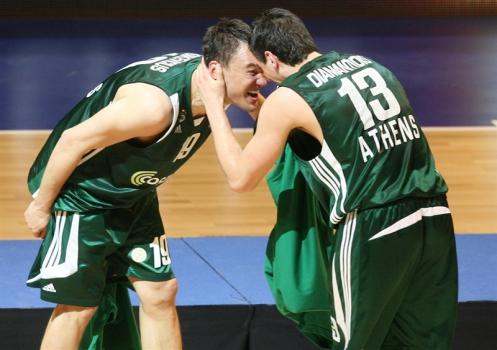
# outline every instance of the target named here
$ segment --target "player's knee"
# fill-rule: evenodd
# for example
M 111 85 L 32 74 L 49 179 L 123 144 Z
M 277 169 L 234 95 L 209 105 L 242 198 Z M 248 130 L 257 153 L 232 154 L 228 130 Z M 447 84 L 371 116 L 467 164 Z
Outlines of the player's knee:
M 167 281 L 150 283 L 147 287 L 147 292 L 145 297 L 141 299 L 142 305 L 147 308 L 161 309 L 166 308 L 175 307 L 175 302 L 178 289 L 178 285 L 176 279 Z
M 66 321 L 71 322 L 75 322 L 85 324 L 89 322 L 95 313 L 98 307 L 97 306 L 91 307 L 84 307 L 71 305 L 59 304 L 55 308 L 53 314 L 54 318 L 61 316 L 63 316 Z

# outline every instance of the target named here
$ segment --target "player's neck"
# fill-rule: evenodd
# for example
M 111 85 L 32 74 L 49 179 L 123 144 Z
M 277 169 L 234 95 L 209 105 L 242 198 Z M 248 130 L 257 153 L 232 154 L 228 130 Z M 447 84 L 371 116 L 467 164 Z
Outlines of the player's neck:
M 314 51 L 314 52 L 309 53 L 307 57 L 301 62 L 296 65 L 291 67 L 291 74 L 298 72 L 301 68 L 302 66 L 316 58 L 322 55 L 318 52 Z
M 191 104 L 192 116 L 194 117 L 207 114 L 206 113 L 205 108 L 199 95 L 197 91 L 192 91 L 191 98 Z M 192 86 L 192 90 L 194 90 L 193 85 Z
M 191 96 L 191 107 L 192 115 L 194 118 L 200 116 L 204 116 L 206 113 L 205 107 L 200 97 L 197 86 L 195 82 L 194 76 L 196 73 L 196 71 L 194 71 L 192 76 L 191 85 L 190 98 Z
M 290 76 L 296 73 L 300 70 L 302 66 L 311 61 L 317 57 L 322 55 L 318 52 L 315 51 L 308 54 L 308 55 L 304 60 L 297 64 L 292 66 L 293 65 L 286 64 L 278 60 L 278 63 L 274 71 L 274 75 L 269 78 L 279 84 Z
M 195 117 L 205 116 L 206 112 L 205 107 L 200 97 L 200 96 L 197 85 L 194 82 L 193 76 L 192 75 L 191 90 L 191 107 L 192 115 L 195 119 Z M 225 100 L 224 105 L 225 109 L 229 104 L 229 102 Z M 195 70 L 193 74 L 197 74 Z

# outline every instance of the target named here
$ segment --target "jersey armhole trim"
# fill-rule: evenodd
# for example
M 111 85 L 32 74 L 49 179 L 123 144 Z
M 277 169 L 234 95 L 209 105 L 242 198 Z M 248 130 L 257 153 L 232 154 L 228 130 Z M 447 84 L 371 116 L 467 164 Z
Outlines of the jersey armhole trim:
M 179 98 L 178 93 L 176 93 L 167 97 L 169 98 L 173 109 L 173 119 L 170 126 L 166 131 L 163 136 L 158 139 L 155 143 L 159 143 L 161 141 L 171 133 L 175 126 L 179 113 Z

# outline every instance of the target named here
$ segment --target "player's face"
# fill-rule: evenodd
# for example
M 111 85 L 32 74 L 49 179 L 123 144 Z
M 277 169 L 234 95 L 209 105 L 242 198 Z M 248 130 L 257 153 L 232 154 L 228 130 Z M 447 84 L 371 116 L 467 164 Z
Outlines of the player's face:
M 267 84 L 266 78 L 264 77 L 255 57 L 249 49 L 247 43 L 241 43 L 237 51 L 230 60 L 228 65 L 223 67 L 223 74 L 226 86 L 226 93 L 228 99 L 242 109 L 248 112 L 255 110 L 258 106 L 258 97 L 259 89 Z
M 282 76 L 281 76 L 276 68 L 274 55 L 266 51 L 265 53 L 266 57 L 266 58 L 265 62 L 259 61 L 258 60 L 258 64 L 261 68 L 265 77 L 270 80 L 279 84 L 280 83 L 286 78 Z
M 279 76 L 275 70 L 273 65 L 268 60 L 264 63 L 259 61 L 258 63 L 262 70 L 265 77 L 270 80 L 277 83 L 281 83 L 283 80 L 283 78 Z

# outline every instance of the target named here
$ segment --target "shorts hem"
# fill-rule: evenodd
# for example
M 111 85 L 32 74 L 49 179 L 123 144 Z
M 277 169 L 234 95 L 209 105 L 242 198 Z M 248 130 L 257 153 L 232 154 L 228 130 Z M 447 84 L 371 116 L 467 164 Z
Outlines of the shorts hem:
M 52 294 L 46 293 L 42 291 L 40 293 L 40 298 L 45 301 L 54 303 L 74 306 L 89 307 L 95 307 L 99 305 L 101 301 L 95 300 L 89 300 L 69 298 Z
M 172 272 L 167 274 L 159 275 L 155 274 L 145 275 L 144 274 L 138 275 L 140 274 L 129 272 L 131 273 L 126 274 L 127 277 L 131 277 L 139 279 L 145 281 L 160 282 L 164 281 L 168 281 L 176 278 L 176 276 Z

